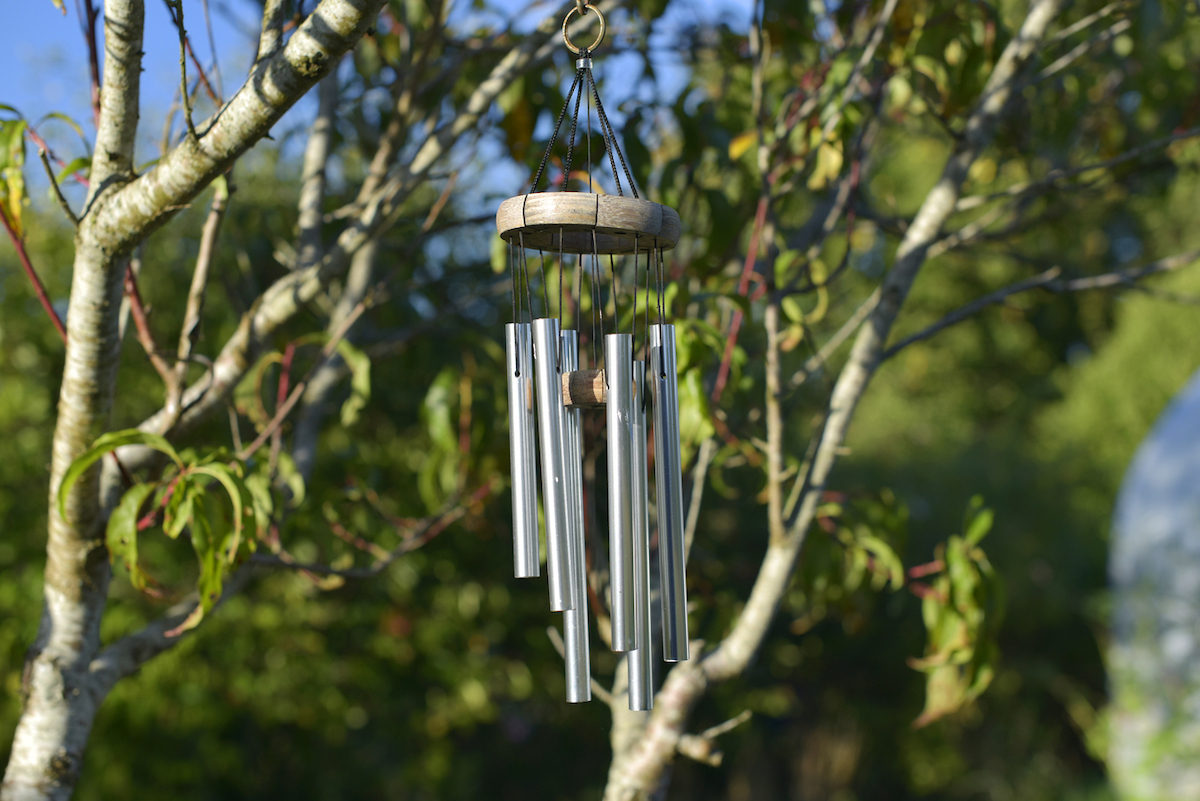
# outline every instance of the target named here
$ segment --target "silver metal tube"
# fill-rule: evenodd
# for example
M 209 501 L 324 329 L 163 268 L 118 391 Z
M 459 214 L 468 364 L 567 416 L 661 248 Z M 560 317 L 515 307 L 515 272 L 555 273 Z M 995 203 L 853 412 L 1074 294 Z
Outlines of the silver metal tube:
M 539 438 L 542 474 L 541 479 L 546 530 L 548 583 L 551 611 L 560 611 L 575 608 L 577 603 L 570 580 L 571 571 L 569 562 L 566 496 L 566 463 L 562 437 L 563 403 L 558 355 L 560 343 L 558 319 L 535 319 L 532 324 Z
M 637 647 L 627 654 L 629 709 L 636 711 L 652 710 L 654 693 L 651 630 L 649 545 L 649 494 L 647 461 L 646 410 L 647 403 L 646 362 L 633 361 L 633 410 L 631 432 L 633 528 L 633 564 L 634 626 L 636 634 Z
M 674 326 L 669 324 L 649 325 L 651 386 L 653 390 L 654 412 L 656 499 L 662 601 L 663 657 L 665 661 L 681 661 L 689 658 L 682 486 L 675 334 Z
M 637 647 L 634 613 L 633 528 L 631 435 L 633 408 L 633 382 L 632 336 L 628 334 L 607 334 L 605 338 L 605 378 L 607 386 L 606 414 L 609 511 L 611 612 L 612 626 L 612 650 L 624 653 Z
M 527 323 L 510 323 L 505 325 L 510 442 L 510 467 L 513 514 L 512 518 L 514 561 L 514 577 L 519 578 L 538 577 L 540 573 L 536 470 L 536 447 L 533 396 L 533 354 L 531 325 Z
M 578 603 L 575 608 L 564 611 L 564 628 L 567 702 L 579 703 L 591 701 L 590 655 L 582 475 L 582 432 L 579 408 L 564 408 L 564 424 L 562 429 L 567 470 L 566 498 L 569 560 L 571 567 L 571 580 Z M 561 334 L 563 373 L 579 370 L 579 339 L 577 330 L 563 330 Z

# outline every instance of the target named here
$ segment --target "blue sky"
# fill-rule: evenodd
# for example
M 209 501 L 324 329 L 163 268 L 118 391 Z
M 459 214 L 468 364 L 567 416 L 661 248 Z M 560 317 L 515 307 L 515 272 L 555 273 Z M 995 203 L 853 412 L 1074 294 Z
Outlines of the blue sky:
M 90 110 L 87 55 L 74 0 L 65 0 L 67 15 L 60 14 L 51 0 L 7 0 L 4 19 L 11 33 L 8 46 L 0 49 L 0 102 L 16 107 L 33 123 L 52 112 L 66 113 L 78 122 L 90 140 L 94 133 Z M 162 122 L 178 88 L 178 43 L 166 4 L 160 0 L 147 0 L 141 111 L 142 136 L 136 158 L 140 164 L 156 157 Z M 227 96 L 233 93 L 245 77 L 259 24 L 260 5 L 250 0 L 209 0 L 213 38 Z M 680 91 L 686 78 L 681 68 L 671 69 L 678 61 L 664 44 L 671 39 L 671 31 L 694 20 L 712 21 L 723 16 L 735 24 L 749 22 L 751 0 L 676 0 L 651 37 L 652 52 L 659 74 L 661 90 Z M 184 0 L 186 25 L 198 57 L 207 66 L 213 60 L 201 0 Z M 84 145 L 66 124 L 51 119 L 38 126 L 60 158 L 66 161 L 86 153 Z M 619 56 L 605 63 L 597 57 L 597 75 L 602 84 L 607 76 L 611 87 L 605 94 L 614 107 L 621 98 L 620 87 L 629 83 L 618 79 L 624 67 Z M 276 126 L 276 133 L 305 125 L 314 112 L 314 102 L 305 98 Z M 44 176 L 36 166 L 36 152 L 29 148 L 27 171 L 33 201 L 40 206 L 46 201 Z M 564 3 L 539 2 L 528 6 L 520 27 L 529 26 Z M 451 15 L 462 23 L 483 21 L 466 0 L 456 0 L 463 13 Z M 484 17 L 504 16 L 511 7 L 510 3 L 489 2 Z

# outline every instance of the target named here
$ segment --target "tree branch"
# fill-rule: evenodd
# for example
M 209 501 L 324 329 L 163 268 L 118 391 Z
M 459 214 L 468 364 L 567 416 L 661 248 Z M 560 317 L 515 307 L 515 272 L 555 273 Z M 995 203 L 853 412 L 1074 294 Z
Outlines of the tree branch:
M 908 346 L 932 337 L 943 330 L 972 317 L 989 306 L 999 304 L 1011 296 L 1035 289 L 1042 289 L 1056 294 L 1114 288 L 1123 286 L 1133 288 L 1136 282 L 1153 275 L 1177 270 L 1190 265 L 1200 259 L 1200 249 L 1157 260 L 1141 267 L 1067 280 L 1061 280 L 1062 269 L 1057 266 L 1048 269 L 1034 277 L 1020 281 L 985 295 L 960 307 L 926 328 L 897 342 L 881 354 L 880 361 L 889 359 Z
M 160 353 L 149 326 L 148 318 L 131 265 L 127 264 L 124 275 L 124 291 L 129 301 L 129 308 L 135 327 L 137 338 L 155 370 L 164 382 L 167 396 L 171 396 L 176 382 L 174 374 L 170 367 Z
M 806 534 L 856 408 L 878 363 L 888 334 L 931 245 L 952 211 L 971 164 L 989 141 L 1024 70 L 1064 0 L 1036 0 L 1020 30 L 1004 49 L 967 123 L 966 131 L 945 167 L 939 181 L 927 195 L 898 250 L 896 260 L 883 285 L 879 302 L 858 334 L 850 359 L 840 374 L 830 399 L 828 415 L 799 507 L 785 541 L 769 545 L 751 594 L 733 629 L 713 652 L 698 661 L 679 663 L 667 677 L 643 739 L 619 767 L 614 765 L 605 794 L 606 801 L 623 801 L 654 790 L 684 734 L 684 726 L 693 706 L 711 683 L 733 677 L 745 670 L 757 653 L 790 580 Z
M 39 147 L 39 156 L 44 168 L 53 193 L 58 204 L 71 223 L 73 227 L 77 229 L 79 224 L 79 219 L 74 213 L 62 192 L 51 166 L 49 156 L 47 150 L 43 147 Z
M 237 158 L 267 134 L 274 123 L 337 63 L 338 59 L 366 32 L 384 0 L 323 0 L 277 54 L 259 63 L 249 79 L 213 120 L 196 142 L 182 141 L 149 172 L 117 190 L 96 214 L 95 226 L 106 233 L 107 246 L 113 253 L 123 253 L 164 223 L 221 173 L 226 172 Z
M 201 319 L 209 276 L 216 250 L 216 244 L 232 192 L 232 172 L 214 181 L 215 188 L 213 200 L 201 234 L 198 252 L 178 341 L 174 371 L 175 382 L 164 406 L 167 422 L 162 427 L 168 431 L 182 412 L 182 395 L 193 350 L 200 334 Z
M 111 0 L 105 4 L 104 23 L 104 46 L 105 52 L 103 82 L 100 92 L 100 115 L 91 168 L 88 196 L 84 206 L 84 217 L 88 214 L 96 197 L 113 183 L 127 181 L 133 176 L 133 155 L 138 124 L 144 9 L 143 0 Z
M 999 192 L 988 195 L 976 195 L 960 198 L 955 205 L 955 211 L 963 211 L 973 209 L 998 199 L 1011 198 L 1052 187 L 1058 181 L 1098 170 L 1108 169 L 1135 160 L 1152 152 L 1160 150 L 1177 141 L 1200 136 L 1200 125 L 1150 142 L 1107 160 L 1083 166 L 1053 170 L 1042 179 L 1017 184 Z
M 502 58 L 487 78 L 479 84 L 452 123 L 442 127 L 425 140 L 410 163 L 397 168 L 395 175 L 380 184 L 374 193 L 358 206 L 358 211 L 319 263 L 281 278 L 264 292 L 223 347 L 213 366 L 211 385 L 193 385 L 184 393 L 184 413 L 173 432 L 180 435 L 221 406 L 275 332 L 324 289 L 331 280 L 342 273 L 357 250 L 393 226 L 410 191 L 422 181 L 465 131 L 475 126 L 500 93 L 518 77 L 552 55 L 556 47 L 551 37 L 558 31 L 556 18 L 548 18 L 537 31 Z M 143 430 L 158 430 L 164 413 L 162 409 L 138 426 Z M 607 12 L 618 4 L 612 2 L 597 4 Z M 290 39 L 284 53 L 290 52 L 300 33 Z M 236 97 L 227 107 L 226 114 L 239 101 Z
M 303 269 L 317 262 L 322 252 L 323 203 L 325 198 L 326 170 L 334 127 L 334 113 L 337 105 L 338 87 L 336 72 L 332 72 L 318 84 L 318 108 L 316 118 L 311 126 L 303 160 L 299 206 L 296 268 Z

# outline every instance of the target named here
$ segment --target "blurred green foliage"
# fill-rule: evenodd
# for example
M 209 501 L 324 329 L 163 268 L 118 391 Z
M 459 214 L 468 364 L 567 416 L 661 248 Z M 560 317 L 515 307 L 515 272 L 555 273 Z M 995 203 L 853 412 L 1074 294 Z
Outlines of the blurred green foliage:
M 1151 283 L 1154 294 L 1024 294 L 904 350 L 880 370 L 861 408 L 799 572 L 761 657 L 747 676 L 716 689 L 694 715 L 697 730 L 752 709 L 753 722 L 723 737 L 723 767 L 676 764 L 673 799 L 1107 799 L 1100 748 L 1104 696 L 1105 562 L 1108 518 L 1122 471 L 1157 414 L 1200 363 L 1200 321 L 1186 302 L 1200 292 L 1200 276 L 1186 272 Z M 598 798 L 607 773 L 609 716 L 601 704 L 566 706 L 561 661 L 549 641 L 544 585 L 511 580 L 508 493 L 489 489 L 508 468 L 499 331 L 508 314 L 505 282 L 492 271 L 490 224 L 458 225 L 423 238 L 419 231 L 442 186 L 417 191 L 380 247 L 397 291 L 364 320 L 353 341 L 369 364 L 348 375 L 302 499 L 293 483 L 279 538 L 295 559 L 348 566 L 365 560 L 333 525 L 388 550 L 400 541 L 397 519 L 420 518 L 483 486 L 487 501 L 375 578 L 333 584 L 292 571 L 263 571 L 177 646 L 119 685 L 96 721 L 78 798 Z M 740 611 L 767 541 L 762 457 L 765 338 L 760 307 L 737 292 L 759 192 L 759 143 L 744 22 L 669 29 L 688 82 L 676 96 L 663 94 L 644 37 L 668 4 L 638 3 L 621 68 L 639 80 L 599 73 L 624 123 L 624 144 L 641 187 L 681 211 L 687 234 L 667 265 L 676 283 L 665 300 L 678 322 L 684 458 L 715 434 L 718 444 L 689 570 L 696 633 L 715 643 Z M 903 0 L 871 70 L 884 123 L 865 173 L 854 231 L 832 236 L 812 260 L 806 254 L 836 178 L 848 170 L 871 103 L 856 97 L 842 115 L 762 133 L 789 154 L 774 180 L 792 187 L 772 208 L 771 283 L 837 281 L 785 299 L 784 377 L 796 374 L 874 287 L 897 246 L 900 218 L 912 214 L 934 180 L 999 50 L 1023 15 L 1026 4 Z M 980 240 L 931 258 L 907 303 L 898 338 L 921 329 L 970 299 L 1056 264 L 1073 274 L 1102 272 L 1200 246 L 1200 143 L 1190 140 L 1022 201 L 1017 218 L 996 217 Z M 972 171 L 968 193 L 988 196 L 1063 167 L 1096 162 L 1195 122 L 1200 26 L 1183 2 L 1138 3 L 1128 30 L 1060 73 L 1025 87 L 1014 115 Z M 0 256 L 0 516 L 7 532 L 0 542 L 0 744 L 9 742 L 20 708 L 21 665 L 40 613 L 49 448 L 63 349 L 6 246 Z M 237 165 L 232 206 L 222 237 L 198 351 L 214 354 L 255 296 L 288 269 L 280 249 L 294 229 L 298 166 L 266 147 Z M 831 53 L 818 32 L 828 17 L 844 35 L 874 20 L 873 6 L 771 2 L 763 25 L 774 54 L 763 76 L 767 116 L 797 96 L 835 95 L 858 55 Z M 400 26 L 381 26 L 356 52 L 338 131 L 341 174 L 326 205 L 331 212 L 354 195 L 382 123 L 374 95 L 390 65 L 410 57 Z M 141 286 L 160 338 L 177 331 L 207 197 L 202 198 L 144 247 Z M 540 129 L 560 106 L 570 64 L 562 57 L 505 93 L 490 134 L 525 177 L 541 154 Z M 50 210 L 24 208 L 26 242 L 52 298 L 62 303 L 70 289 L 71 233 Z M 787 468 L 798 471 L 840 355 L 785 396 Z M 113 430 L 132 427 L 162 404 L 162 388 L 132 338 L 124 350 Z M 176 598 L 197 580 L 186 544 L 143 534 L 137 559 Z M 103 629 L 106 641 L 138 628 L 165 608 L 118 576 Z M 446 53 L 446 77 L 414 102 L 431 107 L 476 85 L 488 62 Z M 236 394 L 243 436 L 270 411 L 277 357 Z M 194 459 L 234 445 L 228 420 L 217 418 L 188 438 Z M 747 315 L 717 404 L 711 389 L 734 308 Z M 458 190 L 443 215 L 454 222 L 490 211 L 494 197 Z M 424 3 L 392 3 L 391 14 L 418 32 L 431 26 Z M 308 333 L 327 310 L 319 304 L 278 337 L 278 352 Z M 592 670 L 607 685 L 617 661 L 597 646 Z M 984 218 L 994 203 L 956 214 L 954 228 Z M 999 594 L 975 595 L 992 582 L 1004 583 L 1005 615 L 996 615 Z M 1081 2 L 1065 15 L 1069 23 L 1101 7 Z

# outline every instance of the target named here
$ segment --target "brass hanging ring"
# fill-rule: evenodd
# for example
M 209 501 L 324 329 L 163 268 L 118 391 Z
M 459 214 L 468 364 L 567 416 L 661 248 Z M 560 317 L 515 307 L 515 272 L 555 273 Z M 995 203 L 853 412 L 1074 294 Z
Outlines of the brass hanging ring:
M 599 20 L 599 29 L 596 39 L 587 49 L 589 53 L 593 52 L 603 41 L 606 31 L 606 19 L 598 7 L 588 4 L 586 5 L 577 5 L 569 10 L 563 22 L 562 33 L 565 44 L 571 52 L 578 55 L 583 51 L 569 39 L 568 26 L 572 16 L 578 12 L 582 16 L 590 10 L 596 14 Z

